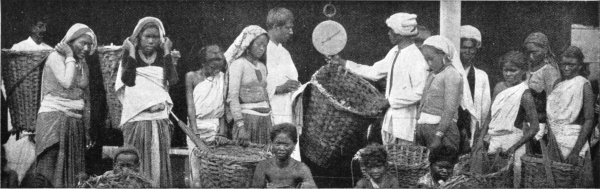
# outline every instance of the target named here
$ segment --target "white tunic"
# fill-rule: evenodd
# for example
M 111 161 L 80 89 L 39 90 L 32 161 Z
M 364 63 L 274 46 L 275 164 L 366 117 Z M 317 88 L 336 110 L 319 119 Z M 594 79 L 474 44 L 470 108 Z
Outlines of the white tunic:
M 11 50 L 20 51 L 28 51 L 47 50 L 52 50 L 53 48 L 43 42 L 39 44 L 35 43 L 35 42 L 30 36 L 29 38 L 13 45 L 11 48 Z
M 413 44 L 399 51 L 398 46 L 394 46 L 383 59 L 370 66 L 358 64 L 348 60 L 345 67 L 352 72 L 362 76 L 367 79 L 372 80 L 378 80 L 387 77 L 388 81 L 386 85 L 386 97 L 389 101 L 390 107 L 384 117 L 382 128 L 383 132 L 391 133 L 394 137 L 409 141 L 413 141 L 416 124 L 416 116 L 418 107 L 418 103 L 421 99 L 428 74 L 429 67 L 419 49 Z

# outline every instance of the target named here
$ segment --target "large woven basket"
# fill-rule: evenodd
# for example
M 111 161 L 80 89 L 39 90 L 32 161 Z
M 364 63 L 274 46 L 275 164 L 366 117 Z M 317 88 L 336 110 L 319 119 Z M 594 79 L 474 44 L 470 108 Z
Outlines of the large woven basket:
M 215 146 L 214 145 L 210 146 L 211 152 L 203 153 L 197 148 L 193 149 L 194 154 L 199 157 L 200 171 L 200 177 L 201 187 L 206 188 L 246 188 L 250 187 L 251 182 L 256 166 L 259 162 L 271 157 L 271 154 L 266 146 L 257 144 L 251 144 L 247 147 L 241 147 L 232 143 L 230 144 Z
M 7 94 L 7 104 L 10 109 L 13 128 L 17 130 L 25 130 L 33 132 L 35 128 L 37 113 L 39 108 L 40 100 L 41 81 L 42 73 L 46 58 L 54 50 L 34 51 L 17 51 L 2 49 L 2 76 Z
M 419 178 L 426 174 L 429 170 L 429 163 L 428 158 L 429 154 L 429 150 L 425 147 L 414 145 L 408 145 L 393 144 L 387 145 L 385 147 L 388 154 L 388 168 L 389 174 L 397 177 L 401 188 L 416 187 Z
M 455 165 L 454 176 L 452 177 L 443 185 L 439 188 L 509 188 L 513 187 L 513 169 L 514 157 L 503 157 L 492 154 L 487 155 L 483 158 L 483 174 L 474 173 L 470 172 L 470 162 L 471 156 L 469 154 L 459 157 L 459 163 Z
M 340 70 L 336 67 L 328 64 L 317 71 L 312 77 L 311 86 L 304 92 L 305 98 L 308 99 L 304 106 L 303 131 L 300 137 L 300 147 L 303 154 L 314 163 L 323 168 L 328 168 L 345 158 L 350 159 L 352 155 L 358 151 L 366 142 L 363 136 L 366 132 L 369 125 L 375 121 L 377 117 L 382 116 L 388 105 L 387 101 L 383 95 L 376 90 L 370 83 L 358 76 L 351 73 Z
M 543 158 L 538 156 L 526 155 L 522 157 L 522 186 L 526 188 L 539 188 L 550 187 L 549 183 L 547 180 Z M 579 177 L 584 169 L 583 165 L 574 165 L 555 161 L 551 161 L 551 166 L 552 174 L 554 178 L 555 187 L 563 188 L 580 187 L 592 187 L 590 186 L 585 186 L 586 183 L 582 181 Z
M 120 102 L 117 97 L 114 87 L 117 73 L 118 66 L 123 54 L 123 49 L 119 46 L 106 46 L 98 48 L 98 52 L 100 61 L 102 74 L 108 107 L 108 111 L 107 116 L 110 121 L 110 125 L 106 125 L 111 128 L 118 128 L 120 122 L 122 106 Z

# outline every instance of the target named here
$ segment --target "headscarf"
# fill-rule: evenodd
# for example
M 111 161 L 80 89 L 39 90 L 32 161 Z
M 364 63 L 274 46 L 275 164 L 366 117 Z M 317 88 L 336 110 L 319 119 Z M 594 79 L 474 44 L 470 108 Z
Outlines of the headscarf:
M 165 38 L 166 32 L 162 23 L 162 21 L 157 18 L 153 17 L 145 17 L 141 19 L 140 19 L 137 24 L 132 34 L 129 38 L 129 39 L 132 43 L 134 46 L 138 44 L 138 35 L 142 32 L 142 28 L 146 25 L 149 24 L 153 24 L 157 26 L 159 31 L 160 39 L 161 43 L 165 43 Z
M 241 56 L 242 56 L 252 41 L 259 36 L 268 32 L 259 26 L 255 25 L 251 25 L 244 28 L 240 35 L 237 36 L 237 37 L 224 54 L 225 57 L 228 64 L 228 66 L 235 60 Z
M 401 12 L 393 15 L 386 19 L 385 23 L 386 21 L 387 26 L 391 28 L 394 32 L 394 33 L 399 34 L 403 36 L 413 36 L 418 34 L 418 31 L 416 27 L 417 25 L 417 20 L 416 22 L 417 15 L 413 14 L 405 13 Z
M 469 25 L 462 25 L 460 29 L 461 38 L 472 39 L 476 40 L 478 42 L 476 46 L 478 48 L 480 48 L 482 45 L 482 38 L 481 34 L 479 30 L 473 26 Z
M 461 94 L 466 94 L 470 93 L 468 84 L 467 75 L 463 66 L 458 52 L 455 47 L 451 41 L 444 37 L 439 35 L 435 35 L 426 39 L 423 44 L 423 46 L 426 45 L 433 47 L 444 52 L 446 56 L 451 62 L 454 67 L 463 79 L 463 93 Z M 471 97 L 468 95 L 462 95 L 461 106 L 464 109 L 470 110 L 470 112 L 473 112 L 473 103 L 471 99 L 465 99 Z
M 87 35 L 91 37 L 92 39 L 92 47 L 91 47 L 89 55 L 91 55 L 95 52 L 97 45 L 97 40 L 96 36 L 92 30 L 91 28 L 90 28 L 86 25 L 79 23 L 77 23 L 70 27 L 70 28 L 65 35 L 61 41 L 61 43 L 67 43 L 82 36 L 83 35 Z
M 559 68 L 557 62 L 555 58 L 556 57 L 552 51 L 549 42 L 548 37 L 544 34 L 540 32 L 534 32 L 536 33 L 531 33 L 525 40 L 523 44 L 524 47 L 527 43 L 532 43 L 537 45 L 545 49 L 546 51 L 545 63 L 547 63 L 555 67 L 555 68 Z

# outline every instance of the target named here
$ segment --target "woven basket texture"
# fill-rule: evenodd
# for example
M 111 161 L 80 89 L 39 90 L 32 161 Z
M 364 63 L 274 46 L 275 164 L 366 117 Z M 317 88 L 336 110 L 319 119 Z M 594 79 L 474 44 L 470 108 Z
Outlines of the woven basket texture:
M 462 188 L 466 187 L 485 188 L 509 188 L 513 187 L 513 167 L 514 157 L 504 157 L 493 154 L 487 154 L 483 159 L 483 174 L 474 173 L 470 172 L 470 154 L 459 157 L 459 162 L 455 165 L 454 176 L 449 179 L 441 188 Z
M 120 121 L 121 116 L 122 106 L 120 102 L 117 97 L 114 87 L 117 73 L 118 66 L 123 54 L 123 50 L 120 48 L 113 48 L 99 47 L 98 50 L 104 86 L 106 92 L 106 96 L 108 108 L 107 119 L 111 120 L 110 121 L 110 125 L 106 125 L 107 127 L 112 128 L 118 128 Z
M 304 121 L 303 131 L 300 137 L 300 145 L 301 151 L 310 161 L 323 168 L 328 168 L 339 163 L 340 159 L 349 159 L 366 143 L 365 138 L 360 136 L 365 134 L 369 125 L 375 121 L 377 117 L 382 116 L 388 105 L 387 101 L 383 95 L 367 81 L 356 75 L 328 64 L 320 69 L 312 76 L 311 85 L 304 94 L 308 102 L 305 101 L 303 123 Z
M 522 156 L 522 186 L 526 188 L 540 188 L 549 187 L 546 177 L 546 173 L 543 158 L 529 155 Z M 578 177 L 580 175 L 580 171 L 585 169 L 580 165 L 574 165 L 555 161 L 551 161 L 551 167 L 552 173 L 554 177 L 555 183 L 555 187 L 563 188 L 578 187 L 582 187 Z
M 7 94 L 7 104 L 10 109 L 13 128 L 19 130 L 35 131 L 36 118 L 40 102 L 41 78 L 44 65 L 46 59 L 52 50 L 38 51 L 15 51 L 2 49 L 2 76 Z M 15 91 L 8 91 L 12 89 Z
M 407 145 L 394 144 L 390 145 L 386 145 L 385 147 L 388 154 L 388 170 L 389 174 L 397 177 L 401 188 L 416 187 L 418 181 L 420 177 L 424 176 L 429 170 L 429 163 L 428 158 L 429 154 L 429 150 L 425 147 L 414 145 Z
M 195 156 L 199 157 L 201 186 L 205 188 L 249 188 L 257 164 L 262 161 L 272 156 L 267 146 L 256 144 L 251 144 L 247 148 L 232 144 L 221 145 L 217 146 L 213 145 L 210 146 L 211 151 L 207 153 L 203 153 L 196 148 L 193 151 Z

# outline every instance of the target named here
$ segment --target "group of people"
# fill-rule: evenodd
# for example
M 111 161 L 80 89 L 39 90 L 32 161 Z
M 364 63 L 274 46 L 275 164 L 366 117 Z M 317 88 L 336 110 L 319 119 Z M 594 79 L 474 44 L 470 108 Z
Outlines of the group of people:
M 448 39 L 440 35 L 425 37 L 421 45 L 415 44 L 415 37 L 419 38 L 415 14 L 397 13 L 386 20 L 389 39 L 394 46 L 383 59 L 370 66 L 359 64 L 335 56 L 333 62 L 369 80 L 388 78 L 385 93 L 390 105 L 382 124 L 382 136 L 383 144 L 415 144 L 428 147 L 430 152 L 431 173 L 424 176 L 419 182 L 426 187 L 437 187 L 448 178 L 448 172 L 457 161 L 459 155 L 482 149 L 488 152 L 514 156 L 514 187 L 521 187 L 521 158 L 526 154 L 541 154 L 541 148 L 549 148 L 548 157 L 554 161 L 580 165 L 584 164 L 585 169 L 580 176 L 584 182 L 580 187 L 593 187 L 591 155 L 590 144 L 595 122 L 594 113 L 595 96 L 590 83 L 586 78 L 589 73 L 581 49 L 574 46 L 567 47 L 558 58 L 553 54 L 547 36 L 539 32 L 532 33 L 526 38 L 520 51 L 509 51 L 498 60 L 498 67 L 502 68 L 504 80 L 496 85 L 491 93 L 488 76 L 485 71 L 477 68 L 476 57 L 477 52 L 482 46 L 481 32 L 475 27 L 468 25 L 461 26 L 460 50 Z M 371 183 L 385 185 L 383 176 Z
M 332 57 L 331 62 L 369 80 L 387 80 L 384 93 L 390 105 L 383 120 L 381 133 L 383 144 L 421 145 L 429 148 L 432 172 L 418 181 L 427 187 L 435 187 L 447 178 L 459 155 L 484 147 L 488 152 L 513 155 L 515 159 L 514 187 L 520 186 L 520 157 L 527 153 L 540 153 L 539 146 L 546 143 L 552 160 L 574 164 L 591 160 L 589 139 L 593 129 L 595 95 L 586 76 L 586 67 L 581 49 L 570 46 L 558 57 L 551 52 L 548 38 L 542 33 L 533 33 L 526 38 L 521 51 L 510 51 L 500 58 L 498 65 L 502 70 L 504 81 L 497 84 L 491 92 L 487 73 L 476 67 L 476 53 L 482 46 L 482 37 L 478 29 L 469 25 L 461 26 L 460 49 L 456 48 L 450 40 L 418 28 L 415 14 L 395 13 L 385 21 L 390 41 L 394 46 L 383 59 L 369 66 L 345 60 L 338 56 Z M 269 10 L 266 21 L 266 30 L 256 25 L 247 26 L 225 51 L 217 44 L 208 44 L 195 53 L 198 68 L 185 74 L 188 123 L 195 135 L 208 143 L 232 140 L 241 143 L 271 144 L 274 157 L 258 164 L 252 182 L 253 187 L 316 187 L 309 168 L 301 162 L 298 141 L 301 125 L 294 113 L 297 105 L 293 93 L 301 87 L 295 65 L 288 51 L 282 45 L 293 35 L 294 17 L 290 10 L 278 7 Z M 132 34 L 123 41 L 123 57 L 118 68 L 115 87 L 123 108 L 120 127 L 123 132 L 124 145 L 136 150 L 125 150 L 136 157 L 132 163 L 125 164 L 147 177 L 152 187 L 172 187 L 172 167 L 168 152 L 170 147 L 172 124 L 169 118 L 173 104 L 167 89 L 180 80 L 176 70 L 179 55 L 172 51 L 172 44 L 160 19 L 151 16 L 140 19 Z M 88 81 L 89 72 L 87 62 L 97 48 L 97 39 L 92 28 L 79 23 L 72 26 L 47 59 L 43 70 L 41 100 L 35 133 L 35 161 L 28 172 L 46 179 L 51 184 L 45 187 L 76 187 L 79 181 L 77 175 L 85 171 L 85 152 L 87 133 L 83 118 L 90 108 Z M 398 181 L 392 177 L 385 176 L 386 152 L 381 146 L 370 146 L 363 153 L 368 177 L 358 182 L 357 187 L 398 187 Z M 192 183 L 197 182 L 200 172 L 199 159 L 190 152 L 195 146 L 188 137 Z M 19 44 L 46 46 L 33 34 L 29 39 Z M 120 170 L 121 162 L 130 159 L 117 155 L 114 162 Z

